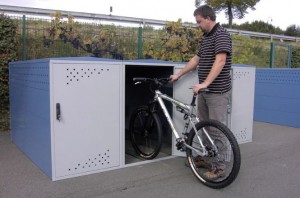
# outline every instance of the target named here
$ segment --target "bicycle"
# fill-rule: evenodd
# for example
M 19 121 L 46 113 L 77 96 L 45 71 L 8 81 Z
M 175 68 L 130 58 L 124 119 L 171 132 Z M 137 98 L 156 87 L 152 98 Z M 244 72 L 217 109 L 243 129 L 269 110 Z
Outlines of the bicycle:
M 236 139 L 233 134 L 227 126 L 220 122 L 215 120 L 211 120 L 199 121 L 199 119 L 195 114 L 195 102 L 197 95 L 194 94 L 190 105 L 177 100 L 161 92 L 161 87 L 169 83 L 169 78 L 133 78 L 135 85 L 144 83 L 148 83 L 150 89 L 154 94 L 154 98 L 149 104 L 138 107 L 133 113 L 130 119 L 129 127 L 131 143 L 136 153 L 141 157 L 148 160 L 155 158 L 159 154 L 162 143 L 162 127 L 160 119 L 158 115 L 158 107 L 161 107 L 163 113 L 176 139 L 176 148 L 186 153 L 188 163 L 197 179 L 205 185 L 212 188 L 223 188 L 231 184 L 236 178 L 239 172 L 240 168 L 241 159 L 239 146 Z M 176 106 L 176 110 L 184 114 L 183 118 L 186 122 L 181 137 L 179 134 L 165 105 L 164 100 L 169 102 Z M 205 172 L 214 168 L 214 164 L 222 161 L 226 167 L 223 172 L 222 176 L 212 179 L 206 177 Z M 202 167 L 198 165 L 199 158 L 211 166 L 209 167 Z M 218 138 L 210 134 L 218 134 Z M 221 136 L 224 141 L 219 141 Z M 206 89 L 200 92 L 210 91 Z

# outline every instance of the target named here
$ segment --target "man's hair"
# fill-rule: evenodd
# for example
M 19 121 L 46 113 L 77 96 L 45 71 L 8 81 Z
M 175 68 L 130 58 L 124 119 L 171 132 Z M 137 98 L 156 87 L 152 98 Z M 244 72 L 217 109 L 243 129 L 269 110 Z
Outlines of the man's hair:
M 217 20 L 216 19 L 216 15 L 214 11 L 210 6 L 206 5 L 203 5 L 199 7 L 194 11 L 194 16 L 200 15 L 201 16 L 206 19 L 208 17 L 213 21 Z

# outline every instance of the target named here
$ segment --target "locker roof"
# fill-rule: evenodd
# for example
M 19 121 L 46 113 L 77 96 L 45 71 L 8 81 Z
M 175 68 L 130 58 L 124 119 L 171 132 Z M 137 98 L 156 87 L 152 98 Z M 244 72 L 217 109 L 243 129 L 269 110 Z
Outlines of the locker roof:
M 111 59 L 107 58 L 90 57 L 58 57 L 56 58 L 51 58 L 37 59 L 21 61 L 17 61 L 11 62 L 12 64 L 17 63 L 26 63 L 43 62 L 49 62 L 51 60 L 67 60 L 84 61 L 98 61 L 115 62 L 122 62 L 122 60 Z

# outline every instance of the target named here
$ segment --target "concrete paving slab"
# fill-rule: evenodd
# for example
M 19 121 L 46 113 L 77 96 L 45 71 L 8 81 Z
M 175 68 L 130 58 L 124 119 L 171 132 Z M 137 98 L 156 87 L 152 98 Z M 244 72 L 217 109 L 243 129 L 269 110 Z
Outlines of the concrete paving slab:
M 240 173 L 234 183 L 223 189 L 217 190 L 206 187 L 199 182 L 192 173 L 190 169 L 185 166 L 183 157 L 177 157 L 165 160 L 95 174 L 57 181 L 53 182 L 45 175 L 11 142 L 9 133 L 0 132 L 0 198 L 93 198 L 159 198 L 196 197 L 249 198 L 296 198 L 300 196 L 300 152 L 300 129 L 259 122 L 255 122 L 253 129 L 253 142 L 240 145 L 242 156 L 242 163 Z

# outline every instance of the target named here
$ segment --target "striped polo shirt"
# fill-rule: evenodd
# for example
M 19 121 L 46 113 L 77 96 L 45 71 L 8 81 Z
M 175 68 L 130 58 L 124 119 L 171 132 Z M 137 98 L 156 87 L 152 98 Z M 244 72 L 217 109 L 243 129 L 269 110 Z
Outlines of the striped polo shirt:
M 226 30 L 226 29 L 221 26 L 217 23 L 212 30 L 208 33 L 204 33 L 202 40 L 200 42 L 200 48 L 197 55 L 201 58 L 198 65 L 198 69 L 199 83 L 204 82 L 210 71 L 215 60 L 216 55 L 219 53 L 227 53 L 227 56 L 225 65 L 221 72 L 217 77 L 208 87 L 211 93 L 224 93 L 228 92 L 231 88 L 231 76 L 230 72 L 231 68 L 232 48 L 232 43 L 230 34 Z

